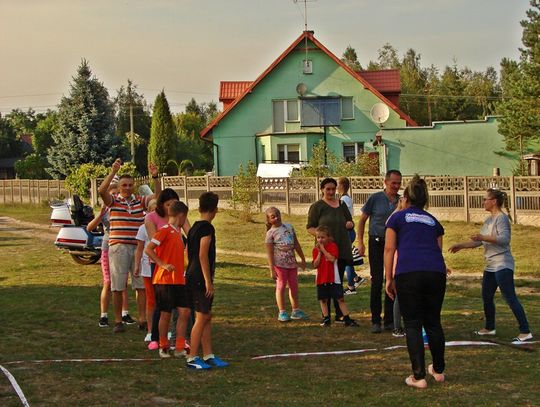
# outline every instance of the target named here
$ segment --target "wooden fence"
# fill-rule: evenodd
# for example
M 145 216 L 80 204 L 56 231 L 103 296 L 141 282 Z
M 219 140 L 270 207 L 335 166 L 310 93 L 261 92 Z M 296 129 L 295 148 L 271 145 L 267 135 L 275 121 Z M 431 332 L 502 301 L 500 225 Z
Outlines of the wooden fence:
M 481 222 L 486 216 L 482 199 L 487 188 L 497 188 L 508 193 L 510 202 L 510 212 L 515 223 L 540 226 L 540 177 L 425 177 L 430 193 L 430 212 L 440 220 Z M 319 178 L 258 178 L 258 188 L 254 193 L 259 211 L 271 206 L 276 206 L 286 213 L 306 214 L 311 204 L 320 198 Z M 197 199 L 202 192 L 209 191 L 216 192 L 220 197 L 220 207 L 232 207 L 233 182 L 235 177 L 221 177 L 201 176 L 197 177 L 165 176 L 161 178 L 162 188 L 169 187 L 177 191 L 181 199 L 191 207 L 197 207 Z M 63 181 L 31 180 L 2 180 L 0 184 L 0 203 L 39 203 L 57 198 L 68 197 L 70 193 L 64 189 Z M 355 215 L 359 215 L 362 205 L 371 194 L 382 189 L 383 177 L 351 177 L 351 193 L 355 206 Z M 97 204 L 97 180 L 93 180 L 91 190 L 91 204 Z M 136 181 L 152 184 L 149 179 L 144 178 Z M 402 185 L 406 185 L 411 177 L 404 177 Z

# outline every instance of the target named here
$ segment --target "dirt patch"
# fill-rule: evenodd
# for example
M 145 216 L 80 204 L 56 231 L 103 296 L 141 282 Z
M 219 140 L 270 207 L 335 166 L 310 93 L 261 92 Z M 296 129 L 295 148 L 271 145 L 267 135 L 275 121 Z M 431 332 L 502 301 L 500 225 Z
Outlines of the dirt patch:
M 7 232 L 31 238 L 37 237 L 37 238 L 49 241 L 54 241 L 58 232 L 58 228 L 53 228 L 49 226 L 28 222 L 18 220 L 10 217 L 0 216 L 0 232 Z

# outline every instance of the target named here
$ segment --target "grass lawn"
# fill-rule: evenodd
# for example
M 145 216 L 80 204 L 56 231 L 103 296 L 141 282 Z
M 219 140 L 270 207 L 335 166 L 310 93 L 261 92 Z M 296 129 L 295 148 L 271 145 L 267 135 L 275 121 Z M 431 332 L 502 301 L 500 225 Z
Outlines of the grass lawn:
M 460 406 L 492 405 L 497 406 L 523 406 L 540 404 L 538 345 L 532 354 L 504 346 L 447 348 L 447 382 L 439 386 L 429 380 L 429 389 L 422 391 L 407 388 L 403 382 L 411 370 L 406 350 L 380 351 L 344 356 L 319 356 L 282 359 L 252 360 L 254 356 L 266 354 L 382 348 L 406 343 L 386 333 L 375 335 L 369 333 L 369 285 L 361 286 L 357 295 L 345 297 L 348 305 L 360 325 L 358 329 L 335 326 L 325 329 L 318 326 L 319 313 L 312 275 L 300 276 L 300 298 L 302 307 L 313 319 L 305 322 L 278 323 L 272 284 L 262 258 L 241 255 L 246 252 L 263 252 L 264 218 L 258 215 L 254 223 L 242 224 L 229 212 L 218 213 L 216 221 L 218 248 L 242 253 L 218 256 L 214 310 L 214 346 L 216 353 L 232 363 L 228 369 L 205 372 L 186 371 L 182 359 L 159 360 L 156 353 L 147 351 L 136 325 L 127 327 L 126 334 L 113 335 L 111 330 L 97 327 L 101 274 L 99 265 L 79 266 L 37 233 L 20 233 L 15 230 L 0 229 L 0 303 L 3 329 L 0 344 L 0 363 L 13 374 L 32 406 L 163 405 L 188 405 L 207 406 L 330 405 L 421 406 L 425 405 Z M 450 278 L 443 311 L 443 324 L 448 340 L 474 340 L 470 332 L 483 326 L 479 274 L 482 270 L 482 251 L 478 250 L 446 256 L 449 266 L 460 272 Z M 519 293 L 534 334 L 540 325 L 540 277 L 536 268 L 540 256 L 529 242 L 539 240 L 540 229 L 517 226 L 513 229 L 513 248 L 516 258 Z M 517 334 L 517 325 L 509 309 L 497 295 L 497 338 L 505 342 Z M 39 223 L 47 223 L 48 208 L 0 206 L 0 214 Z M 479 230 L 479 225 L 445 222 L 447 246 Z M 8 364 L 13 361 L 30 361 L 38 359 L 76 359 L 81 358 L 134 358 L 146 360 L 103 363 L 90 362 L 34 363 Z M 0 406 L 20 406 L 19 399 L 3 375 L 0 379 Z M 306 254 L 311 253 L 312 240 L 305 232 L 305 217 L 283 217 L 295 225 Z M 131 312 L 135 313 L 135 302 L 130 298 Z

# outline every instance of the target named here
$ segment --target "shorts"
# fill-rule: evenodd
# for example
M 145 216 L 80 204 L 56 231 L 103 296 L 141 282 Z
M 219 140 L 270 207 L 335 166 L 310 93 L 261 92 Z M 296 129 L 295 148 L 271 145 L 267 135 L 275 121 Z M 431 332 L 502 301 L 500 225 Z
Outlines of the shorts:
M 185 285 L 173 285 L 155 284 L 154 288 L 156 299 L 156 304 L 158 309 L 164 312 L 172 312 L 173 309 L 180 308 L 189 308 L 189 305 L 186 287 Z
M 110 284 L 111 280 L 110 274 L 109 257 L 109 252 L 108 248 L 106 249 L 102 249 L 100 263 L 101 261 L 101 267 L 103 279 L 103 285 Z
M 214 296 L 210 297 L 206 297 L 206 290 L 204 285 L 202 289 L 199 287 L 193 287 L 187 286 L 188 297 L 189 303 L 191 308 L 198 312 L 205 314 L 209 314 L 211 312 Z
M 343 287 L 341 284 L 331 283 L 327 283 L 323 284 L 317 285 L 317 300 L 337 299 L 341 299 L 344 295 L 343 291 Z
M 144 289 L 144 284 L 142 276 L 136 277 L 133 276 L 134 262 L 134 256 L 136 248 L 136 245 L 126 244 L 116 244 L 109 247 L 109 260 L 111 283 L 111 291 L 123 291 L 127 288 L 128 275 L 131 274 L 131 281 L 132 289 Z

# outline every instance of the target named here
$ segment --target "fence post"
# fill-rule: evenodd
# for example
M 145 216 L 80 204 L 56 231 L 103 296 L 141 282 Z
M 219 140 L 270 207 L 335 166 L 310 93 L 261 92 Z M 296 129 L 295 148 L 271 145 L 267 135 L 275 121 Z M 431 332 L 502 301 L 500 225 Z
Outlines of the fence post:
M 316 197 L 316 201 L 320 200 L 320 195 L 319 182 L 319 178 L 318 175 L 315 179 L 315 183 Z
M 466 222 L 470 222 L 469 199 L 469 183 L 468 178 L 466 175 L 464 178 L 464 202 L 465 216 L 465 220 Z
M 50 182 L 52 181 L 48 180 L 47 181 L 47 185 L 46 189 L 47 197 L 47 201 L 50 201 L 51 200 L 50 193 Z
M 262 196 L 262 188 L 261 177 L 257 177 L 257 202 L 259 210 L 260 213 L 262 210 L 263 201 Z
M 210 190 L 210 186 L 209 177 L 210 176 L 206 175 L 206 189 L 208 193 Z
M 517 224 L 517 211 L 516 206 L 517 202 L 515 184 L 515 178 L 513 174 L 510 178 L 510 191 L 512 198 L 511 207 L 513 222 L 515 224 Z
M 186 205 L 188 205 L 189 207 L 188 200 L 188 177 L 184 175 L 183 177 L 184 183 L 184 198 Z
M 40 184 L 40 180 L 37 180 L 37 195 L 38 205 L 41 204 L 41 199 Z
M 23 203 L 22 194 L 22 181 L 23 180 L 19 179 L 19 200 L 21 204 Z
M 97 179 L 93 178 L 92 178 L 90 182 L 90 205 L 93 207 L 97 205 Z
M 289 192 L 290 185 L 289 178 L 288 176 L 285 180 L 286 206 L 286 213 L 290 215 L 291 211 L 290 206 L 290 190 Z

